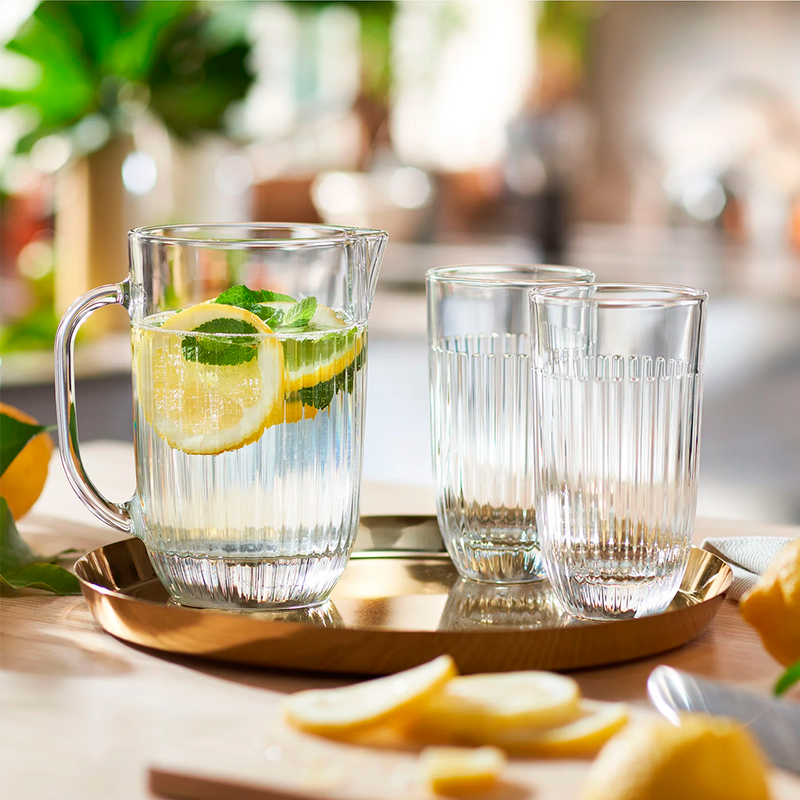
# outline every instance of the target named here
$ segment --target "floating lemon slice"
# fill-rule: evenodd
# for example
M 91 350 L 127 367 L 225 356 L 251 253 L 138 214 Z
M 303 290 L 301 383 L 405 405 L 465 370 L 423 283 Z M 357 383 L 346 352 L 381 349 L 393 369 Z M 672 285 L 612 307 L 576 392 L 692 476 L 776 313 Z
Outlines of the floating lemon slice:
M 458 796 L 488 790 L 494 785 L 506 762 L 506 756 L 501 750 L 489 746 L 477 748 L 445 747 L 428 747 L 420 754 L 420 767 L 424 780 L 434 793 Z
M 176 449 L 192 454 L 216 454 L 239 448 L 258 439 L 266 427 L 284 419 L 284 366 L 283 349 L 277 338 L 261 336 L 272 331 L 255 315 L 241 308 L 210 302 L 193 306 L 169 317 L 160 328 L 138 328 L 133 342 L 138 400 L 146 419 L 160 436 Z
M 432 694 L 441 689 L 457 672 L 451 656 L 444 655 L 417 667 L 392 675 L 337 689 L 302 691 L 291 696 L 284 702 L 284 712 L 288 721 L 302 730 L 330 736 L 346 734 L 360 728 L 396 719 L 410 714 Z
M 534 727 L 517 727 L 489 733 L 486 738 L 491 744 L 501 747 L 511 754 L 523 756 L 573 756 L 593 753 L 597 751 L 618 731 L 628 722 L 628 709 L 626 704 L 581 700 L 579 704 L 580 717 L 562 725 L 548 728 Z
M 299 331 L 283 338 L 285 361 L 285 390 L 287 394 L 295 393 L 304 388 L 309 388 L 328 381 L 348 368 L 356 359 L 363 349 L 364 337 L 353 325 L 347 323 L 331 308 L 318 305 L 307 325 Z M 275 301 L 260 304 L 285 311 L 295 304 L 289 302 Z
M 539 727 L 560 725 L 579 716 L 579 688 L 573 679 L 554 673 L 531 671 L 507 673 L 459 676 L 448 683 L 424 705 L 414 727 L 422 737 L 432 737 L 436 741 L 460 740 L 476 743 L 494 743 L 488 737 L 490 732 L 506 730 L 515 727 Z

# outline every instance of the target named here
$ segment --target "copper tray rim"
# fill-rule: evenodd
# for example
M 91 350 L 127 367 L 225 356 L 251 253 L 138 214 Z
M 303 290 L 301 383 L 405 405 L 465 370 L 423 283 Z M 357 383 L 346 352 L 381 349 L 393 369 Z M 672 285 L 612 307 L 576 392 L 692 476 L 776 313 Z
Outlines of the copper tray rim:
M 592 637 L 599 630 L 613 630 L 625 638 L 626 631 L 644 630 L 645 626 L 687 630 L 686 634 L 673 634 L 670 642 L 639 649 L 635 655 L 624 657 L 613 655 L 594 656 L 584 663 L 566 658 L 570 665 L 551 667 L 564 670 L 588 668 L 627 662 L 660 653 L 688 643 L 704 632 L 715 616 L 733 580 L 732 570 L 724 560 L 709 551 L 693 546 L 706 564 L 713 565 L 714 592 L 703 597 L 684 591 L 678 592 L 694 601 L 649 617 L 622 620 L 592 621 L 578 627 L 514 628 L 509 627 L 466 630 L 426 630 L 410 628 L 391 629 L 364 625 L 355 625 L 342 628 L 326 628 L 289 620 L 271 620 L 223 610 L 175 606 L 131 595 L 93 582 L 87 575 L 89 558 L 104 557 L 104 551 L 113 548 L 132 552 L 132 548 L 141 548 L 143 557 L 147 558 L 145 544 L 137 537 L 129 537 L 96 548 L 77 560 L 75 571 L 94 618 L 106 632 L 126 642 L 163 652 L 261 667 L 345 674 L 384 674 L 387 670 L 373 664 L 360 664 L 355 668 L 339 668 L 329 665 L 309 665 L 305 654 L 296 662 L 291 659 L 243 655 L 239 646 L 212 650 L 172 645 L 159 641 L 157 626 L 147 630 L 140 627 L 133 633 L 116 606 L 132 611 L 150 609 L 193 623 L 226 621 L 226 625 L 252 634 L 246 646 L 253 648 L 277 635 L 284 639 L 296 634 L 305 641 L 315 640 L 325 644 L 368 639 L 379 648 L 384 644 L 425 639 L 426 648 L 433 642 L 440 642 L 442 651 L 450 651 L 455 645 L 473 647 L 482 640 L 535 642 L 547 637 L 552 641 L 568 642 L 577 636 Z M 351 557 L 358 560 L 404 559 L 417 562 L 450 560 L 447 552 L 407 550 L 358 551 Z M 390 519 L 392 515 L 372 515 L 362 520 Z M 436 518 L 420 515 L 414 519 L 422 522 Z M 107 612 L 111 613 L 116 624 L 108 625 Z

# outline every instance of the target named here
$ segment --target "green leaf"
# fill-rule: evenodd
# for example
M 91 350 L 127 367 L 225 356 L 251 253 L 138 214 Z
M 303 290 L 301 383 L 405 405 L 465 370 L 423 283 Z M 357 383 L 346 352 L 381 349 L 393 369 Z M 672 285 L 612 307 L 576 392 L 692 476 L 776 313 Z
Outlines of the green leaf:
M 182 351 L 184 359 L 210 365 L 223 366 L 232 366 L 252 361 L 258 354 L 258 340 L 249 334 L 258 334 L 256 327 L 242 320 L 226 318 L 220 318 L 208 321 L 195 328 L 195 332 L 203 334 L 217 334 L 213 336 L 185 336 L 182 341 Z M 228 336 L 218 334 L 233 334 Z
M 0 475 L 2 475 L 14 459 L 30 440 L 46 430 L 45 426 L 29 424 L 16 419 L 4 413 L 0 413 Z
M 336 393 L 343 391 L 352 392 L 354 385 L 355 373 L 363 367 L 364 361 L 364 351 L 362 351 L 354 361 L 344 370 L 329 380 L 308 388 L 301 389 L 299 395 L 304 405 L 312 406 L 320 410 L 327 408 L 332 401 Z
M 317 307 L 317 301 L 315 297 L 307 297 L 297 303 L 285 311 L 283 319 L 279 327 L 283 330 L 304 327 L 309 323 L 315 312 Z
M 0 496 L 0 583 L 12 588 L 41 588 L 59 594 L 80 594 L 80 586 L 75 576 L 67 570 L 51 562 L 59 556 L 49 560 L 31 549 L 19 535 L 9 508 L 5 499 Z
M 252 290 L 244 285 L 235 285 L 222 293 L 215 299 L 215 303 L 231 305 L 244 308 L 248 308 L 266 302 L 296 302 L 293 298 L 287 295 L 267 290 Z
M 3 581 L 14 589 L 25 588 L 36 588 L 46 590 L 61 595 L 69 595 L 80 594 L 80 584 L 76 576 L 64 568 L 51 563 L 44 562 L 28 564 L 0 576 Z
M 778 680 L 773 688 L 773 692 L 776 696 L 780 696 L 796 683 L 800 681 L 800 659 L 788 667 Z
M 5 499 L 0 496 L 0 574 L 4 574 L 8 571 L 12 571 L 27 564 L 43 560 L 37 553 L 30 548 L 18 534 L 11 512 Z

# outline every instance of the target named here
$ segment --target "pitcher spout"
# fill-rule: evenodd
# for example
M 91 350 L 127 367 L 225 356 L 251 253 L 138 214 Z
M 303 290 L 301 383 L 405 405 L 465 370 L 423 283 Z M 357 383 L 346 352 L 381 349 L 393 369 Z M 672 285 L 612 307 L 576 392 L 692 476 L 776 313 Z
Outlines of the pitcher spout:
M 385 249 L 388 239 L 388 233 L 384 231 L 372 230 L 364 230 L 360 233 L 363 237 L 367 278 L 366 283 L 366 307 L 368 312 L 371 307 L 375 292 Z

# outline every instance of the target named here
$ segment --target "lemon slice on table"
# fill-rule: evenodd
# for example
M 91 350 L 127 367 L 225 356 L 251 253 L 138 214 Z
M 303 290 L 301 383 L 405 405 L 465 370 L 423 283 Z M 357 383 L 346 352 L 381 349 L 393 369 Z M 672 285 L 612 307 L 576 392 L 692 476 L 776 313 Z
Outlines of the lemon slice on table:
M 336 689 L 302 691 L 291 696 L 284 702 L 284 712 L 288 721 L 296 727 L 309 732 L 336 737 L 379 723 L 388 723 L 410 715 L 432 694 L 436 692 L 456 675 L 455 664 L 450 656 L 444 655 L 431 661 L 408 670 L 384 677 Z
M 347 369 L 359 356 L 363 348 L 364 336 L 329 307 L 318 305 L 307 325 L 283 339 L 285 359 L 285 393 L 290 394 L 327 382 Z M 295 304 L 282 301 L 273 301 L 259 304 L 286 311 Z
M 420 768 L 425 781 L 434 793 L 457 796 L 490 790 L 496 782 L 506 762 L 506 756 L 502 751 L 494 747 L 466 748 L 456 747 L 428 747 L 420 754 Z
M 442 690 L 427 701 L 414 724 L 415 731 L 423 737 L 431 738 L 435 741 L 464 741 L 474 743 L 494 743 L 489 737 L 490 732 L 523 726 L 538 727 L 561 725 L 579 716 L 579 688 L 573 679 L 554 673 L 535 671 L 460 676 L 447 683 Z
M 168 318 L 160 328 L 139 328 L 135 345 L 137 395 L 145 417 L 159 435 L 174 448 L 190 454 L 217 454 L 239 448 L 258 439 L 266 427 L 283 420 L 284 382 L 283 348 L 277 338 L 261 336 L 273 331 L 257 316 L 241 308 L 210 302 L 190 307 Z
M 628 723 L 628 707 L 621 703 L 605 703 L 597 701 L 581 700 L 579 706 L 579 717 L 562 725 L 551 727 L 516 727 L 501 731 L 493 731 L 486 737 L 491 744 L 502 748 L 512 755 L 527 756 L 575 756 L 595 753 L 618 731 Z

